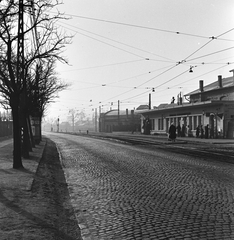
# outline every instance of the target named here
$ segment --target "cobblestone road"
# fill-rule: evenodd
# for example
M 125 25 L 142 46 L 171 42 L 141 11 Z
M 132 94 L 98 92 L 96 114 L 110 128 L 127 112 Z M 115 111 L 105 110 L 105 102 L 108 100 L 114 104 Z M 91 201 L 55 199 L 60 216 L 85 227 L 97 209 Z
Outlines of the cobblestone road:
M 220 162 L 205 161 L 201 158 L 186 157 L 182 154 L 171 154 L 167 151 L 159 150 L 155 147 L 133 146 L 111 141 L 59 134 L 48 135 L 57 145 L 60 152 L 69 189 L 72 203 L 84 240 L 109 240 L 114 239 L 118 240 L 179 239 L 230 239 L 234 239 L 234 165 Z

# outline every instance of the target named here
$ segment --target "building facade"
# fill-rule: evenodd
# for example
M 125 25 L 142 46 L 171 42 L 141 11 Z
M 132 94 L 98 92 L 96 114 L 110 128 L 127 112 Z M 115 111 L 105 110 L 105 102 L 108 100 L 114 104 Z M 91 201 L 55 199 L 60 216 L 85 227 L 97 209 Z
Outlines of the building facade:
M 222 78 L 222 76 L 218 76 L 218 80 L 204 87 L 202 79 L 199 83 L 199 89 L 187 94 L 183 97 L 189 101 L 185 103 L 179 101 L 176 105 L 175 103 L 167 104 L 162 104 L 150 110 L 143 110 L 138 112 L 141 114 L 141 122 L 142 132 L 144 132 L 145 124 L 147 121 L 150 129 L 149 134 L 167 134 L 172 121 L 177 128 L 177 134 L 180 136 L 191 136 L 195 137 L 198 128 L 200 132 L 204 130 L 204 138 L 206 130 L 206 137 L 211 138 L 234 138 L 234 77 Z
M 111 110 L 105 113 L 101 113 L 99 119 L 99 132 L 104 132 L 123 131 L 129 131 L 133 132 L 136 131 L 140 131 L 141 116 L 137 114 L 138 115 L 136 115 L 134 110 L 128 111 L 128 109 L 124 110 Z

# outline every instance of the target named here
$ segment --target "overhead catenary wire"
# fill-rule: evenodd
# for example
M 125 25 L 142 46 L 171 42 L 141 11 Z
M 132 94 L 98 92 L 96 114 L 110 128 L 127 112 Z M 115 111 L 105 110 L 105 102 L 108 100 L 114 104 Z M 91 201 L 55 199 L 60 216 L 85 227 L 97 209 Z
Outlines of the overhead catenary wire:
M 169 71 L 178 65 L 180 64 L 175 64 L 177 65 L 173 66 L 165 71 L 154 77 L 150 79 L 139 85 L 137 86 L 139 87 L 149 82 L 165 73 Z M 191 54 L 180 63 L 186 62 L 186 59 L 190 58 L 189 57 L 193 55 L 206 46 L 214 40 L 213 38 L 210 40 L 205 44 L 199 48 Z M 215 52 L 207 55 L 201 57 L 203 57 L 208 56 L 212 54 L 214 54 L 234 48 L 234 47 L 232 47 L 227 49 L 226 49 Z M 169 80 L 162 84 L 160 85 L 163 85 L 169 82 L 178 77 L 178 76 L 175 77 Z M 224 35 L 226 33 L 230 31 L 226 31 L 225 33 L 219 35 Z M 200 58 L 199 56 L 198 58 L 194 58 L 196 59 Z M 195 59 L 191 59 L 190 61 L 191 61 Z M 187 70 L 184 72 L 185 73 Z
M 195 60 L 209 56 L 220 53 L 225 51 L 230 50 L 234 48 L 234 46 L 227 48 L 217 51 L 207 54 L 197 57 L 190 59 L 189 58 L 186 62 L 192 61 Z
M 138 54 L 131 52 L 122 48 L 118 47 L 114 45 L 101 40 L 90 36 L 86 34 L 80 32 L 76 30 L 70 29 L 70 30 L 75 32 L 76 33 L 84 36 L 91 39 L 102 43 L 112 47 L 120 50 L 130 54 L 142 58 L 140 59 L 149 60 L 162 62 L 166 62 L 171 63 L 175 61 L 169 59 L 165 57 L 160 56 L 150 52 L 143 50 L 127 44 L 119 42 L 120 41 L 111 40 L 110 38 L 102 37 L 108 40 L 110 40 L 114 42 L 120 44 L 124 45 L 137 50 L 148 53 L 149 54 L 155 55 L 162 58 L 167 59 L 167 60 L 152 59 L 147 56 L 142 56 Z M 100 35 L 94 34 L 98 36 Z M 60 26 L 64 27 L 61 25 L 60 25 Z
M 227 66 L 227 65 L 234 64 L 234 62 L 231 62 L 231 63 L 223 65 L 224 66 L 219 67 L 207 72 L 195 77 L 185 81 L 181 82 L 178 84 L 172 86 L 172 87 L 177 86 L 182 84 L 187 83 L 190 81 L 191 81 L 195 79 L 199 79 L 199 78 L 204 76 L 208 74 L 223 68 Z
M 210 40 L 206 43 L 200 47 L 195 51 L 184 59 L 184 60 L 177 62 L 178 65 L 186 62 L 191 61 L 195 59 L 201 58 L 207 56 L 209 56 L 207 55 L 203 56 L 188 60 L 187 59 L 192 56 L 200 50 L 206 46 L 213 41 L 213 40 L 218 38 L 218 37 L 223 35 L 233 30 L 234 28 L 231 29 L 221 34 L 216 37 L 212 37 L 211 40 Z M 108 43 L 105 44 L 109 45 L 111 46 L 127 52 L 135 55 L 139 57 L 139 55 L 135 54 L 130 52 L 117 47 L 112 45 Z M 71 31 L 74 31 L 87 37 L 89 37 L 95 40 L 100 41 L 104 43 L 106 42 L 104 42 L 102 41 L 97 39 L 84 34 L 78 32 L 74 30 Z M 129 46 L 129 47 L 133 47 L 132 46 L 122 43 L 119 42 L 108 38 L 105 38 L 111 40 L 118 43 Z M 219 51 L 212 53 L 211 53 L 208 55 L 214 54 L 218 53 L 222 51 L 224 51 L 227 49 Z M 141 57 L 145 59 L 145 60 L 149 60 L 149 58 L 147 58 Z M 103 37 L 103 36 L 96 34 L 95 35 Z M 84 30 L 85 31 L 91 33 L 92 33 L 92 32 Z M 162 60 L 157 60 L 160 61 Z M 134 46 L 133 48 L 135 48 Z M 160 57 L 162 57 L 161 55 Z
M 77 71 L 88 70 L 98 68 L 107 67 L 119 65 L 131 63 L 142 61 L 146 60 L 144 59 L 136 59 L 138 60 L 127 61 L 115 63 L 106 64 L 97 66 L 88 67 L 73 69 L 62 71 L 59 72 L 64 72 Z
M 212 36 L 205 36 L 188 33 L 184 33 L 184 32 L 168 30 L 159 28 L 144 26 L 133 24 L 120 22 L 108 20 L 97 18 L 90 17 L 78 15 L 66 13 L 65 15 L 72 17 L 80 18 L 96 21 L 108 23 L 120 25 L 132 27 L 144 29 L 157 31 L 169 33 L 180 35 L 183 35 L 193 37 L 208 39 L 211 38 L 215 38 Z M 228 31 L 227 32 L 234 30 L 232 29 Z M 225 39 L 221 39 L 219 38 L 221 40 L 227 40 Z M 234 41 L 234 40 L 230 40 L 233 41 Z M 215 37 L 217 38 L 219 37 Z
M 117 49 L 125 52 L 138 57 L 142 59 L 149 60 L 147 57 L 142 56 L 138 54 L 136 54 L 121 48 L 113 45 L 113 44 L 108 43 L 98 39 L 90 36 L 86 34 L 76 31 L 75 32 L 77 33 L 84 36 L 94 40 L 110 46 Z
M 199 57 L 191 59 L 188 59 L 200 50 L 206 46 L 214 40 L 215 40 L 219 37 L 205 37 L 209 39 L 209 41 L 202 46 L 191 54 L 186 58 L 184 59 L 182 63 L 185 63 L 189 61 L 193 61 L 193 60 L 201 58 L 207 56 L 218 53 L 224 51 L 224 50 L 219 51 Z M 146 81 L 139 86 L 141 86 L 150 81 L 156 78 L 157 76 L 152 79 L 150 79 Z M 176 76 L 162 84 L 162 85 L 166 84 L 166 83 L 171 81 L 177 77 L 178 76 Z M 232 31 L 230 30 L 218 36 L 221 36 L 228 32 Z M 179 74 L 179 76 L 185 73 L 186 71 L 187 73 L 187 70 L 183 72 L 184 73 Z M 175 65 L 173 68 L 176 67 Z M 179 34 L 179 32 L 176 33 Z M 193 36 L 195 36 L 194 34 Z M 231 49 L 230 47 L 229 49 Z M 165 72 L 167 72 L 166 70 Z M 144 94 L 143 92 L 142 94 Z
M 168 60 L 170 61 L 164 61 L 167 62 L 176 62 L 170 59 L 153 53 L 145 50 L 140 49 L 130 45 L 117 41 L 103 36 L 99 34 L 94 33 L 90 31 L 85 30 L 81 28 L 79 28 L 75 26 L 69 25 L 71 24 L 65 24 L 71 26 L 75 28 L 81 29 L 81 30 L 95 35 L 111 41 L 121 44 L 134 49 L 151 54 Z M 196 50 L 184 59 L 184 60 L 177 62 L 177 64 L 180 64 L 188 62 L 188 61 L 192 61 L 194 59 L 190 60 L 187 60 L 188 58 L 192 56 L 200 50 L 206 46 L 210 43 L 215 39 L 217 39 L 217 37 L 221 36 L 233 30 L 234 28 L 221 34 L 216 37 L 214 37 L 203 45 Z M 100 66 L 96 66 L 92 67 L 79 69 L 77 70 L 89 69 L 98 67 Z M 163 62 L 163 60 L 148 59 L 154 61 L 159 61 Z M 109 64 L 105 65 L 104 64 L 104 68 L 106 66 L 110 66 L 113 64 L 107 65 Z M 77 32 L 76 30 L 72 30 L 71 28 L 72 31 Z M 215 54 L 216 52 L 215 53 L 211 53 L 211 54 Z M 144 60 L 146 59 L 148 58 L 144 58 Z M 112 45 L 111 45 L 111 46 L 115 47 Z M 203 57 L 202 55 L 201 58 Z M 198 58 L 200 58 L 199 56 Z M 117 62 L 116 64 L 118 64 Z M 101 65 L 100 67 L 102 67 Z
M 131 48 L 147 53 L 167 60 L 166 62 L 175 62 L 175 61 L 171 59 L 154 53 L 146 50 L 144 50 L 140 48 L 124 43 L 107 37 L 105 37 L 99 34 L 83 29 L 76 26 L 71 25 L 66 23 L 62 23 L 64 24 L 75 28 L 86 32 L 94 35 L 105 39 L 111 41 L 128 47 Z M 76 30 L 71 30 L 74 31 L 76 32 Z

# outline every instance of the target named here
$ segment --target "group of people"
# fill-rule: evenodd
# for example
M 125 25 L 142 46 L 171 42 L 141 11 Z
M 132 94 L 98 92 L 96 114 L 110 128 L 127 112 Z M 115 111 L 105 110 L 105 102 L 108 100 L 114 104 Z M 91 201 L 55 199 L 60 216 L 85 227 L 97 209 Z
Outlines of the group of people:
M 204 129 L 202 125 L 198 125 L 196 129 L 196 137 L 199 138 L 200 137 L 201 138 L 205 138 L 203 137 L 208 138 L 209 136 L 209 126 L 208 123 L 205 127 L 205 136 L 204 133 Z
M 173 122 L 172 122 L 169 129 L 169 140 L 175 141 L 177 135 L 179 137 L 184 137 L 186 136 L 186 132 L 188 132 L 188 131 L 183 123 L 182 127 L 179 125 L 176 127 Z M 208 123 L 205 127 L 205 131 L 204 130 L 202 125 L 197 126 L 196 131 L 196 137 L 205 138 L 203 137 L 208 138 L 209 134 L 209 126 Z M 203 133 L 205 132 L 205 134 Z M 189 127 L 188 128 L 189 130 Z
M 177 131 L 177 136 L 180 137 L 185 137 L 186 136 L 186 132 L 188 132 L 189 127 L 186 128 L 184 124 L 183 124 L 181 128 L 180 124 L 176 127 Z M 172 123 L 173 125 L 175 124 L 173 123 Z

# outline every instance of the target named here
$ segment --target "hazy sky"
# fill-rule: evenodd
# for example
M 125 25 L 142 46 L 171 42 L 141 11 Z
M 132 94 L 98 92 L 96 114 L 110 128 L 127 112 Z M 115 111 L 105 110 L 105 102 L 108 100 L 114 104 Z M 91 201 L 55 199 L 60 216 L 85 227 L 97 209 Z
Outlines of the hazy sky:
M 163 103 L 170 103 L 172 97 L 176 97 L 181 91 L 184 95 L 198 88 L 199 80 L 203 79 L 205 85 L 217 80 L 219 75 L 226 77 L 233 75 L 229 71 L 234 68 L 234 1 L 230 0 L 98 0 L 65 0 L 60 10 L 72 18 L 70 20 L 57 22 L 68 34 L 74 35 L 73 41 L 67 48 L 64 54 L 68 59 L 70 65 L 58 64 L 57 70 L 60 78 L 71 85 L 68 90 L 61 92 L 56 102 L 49 106 L 46 119 L 58 118 L 62 121 L 66 120 L 69 109 L 84 110 L 88 113 L 102 105 L 102 112 L 111 109 L 116 109 L 118 100 L 120 101 L 120 109 L 133 109 L 142 104 L 148 104 L 149 93 L 151 93 L 153 107 Z M 194 73 L 188 73 L 191 65 Z M 156 92 L 151 92 L 154 87 Z

